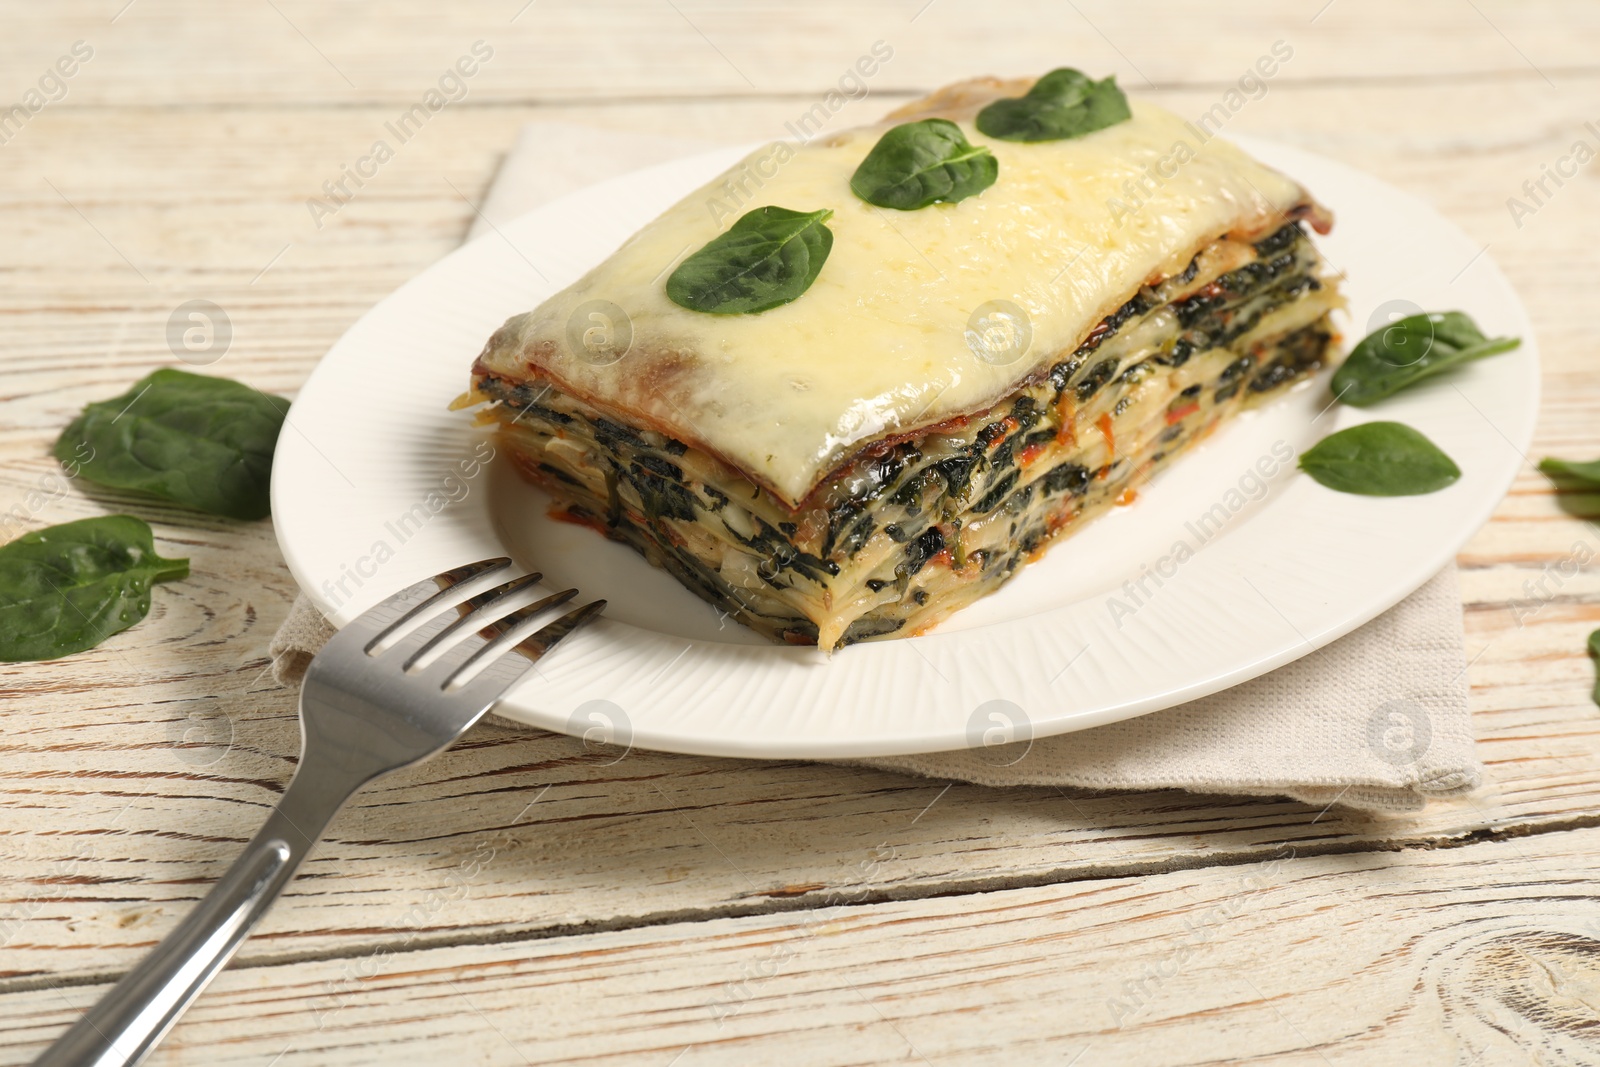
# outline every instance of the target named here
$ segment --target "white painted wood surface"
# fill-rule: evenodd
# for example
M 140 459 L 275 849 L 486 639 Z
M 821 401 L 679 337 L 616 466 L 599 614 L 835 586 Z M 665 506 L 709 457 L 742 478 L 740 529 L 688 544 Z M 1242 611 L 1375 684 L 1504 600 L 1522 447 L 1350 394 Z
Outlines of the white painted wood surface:
M 159 1057 L 169 1064 L 366 1064 L 382 1050 L 393 1063 L 706 1064 L 792 1063 L 1127 1064 L 1247 1063 L 1422 1065 L 1595 1063 L 1600 989 L 1593 882 L 1600 873 L 1600 832 L 1592 829 L 1452 848 L 1305 857 L 1287 848 L 1252 863 L 862 906 L 825 906 L 743 918 L 674 922 L 583 936 L 366 954 L 225 971 Z M 68 1021 L 105 988 L 92 984 L 12 993 L 0 1033 L 4 1063 Z
M 835 122 L 870 117 L 916 92 L 976 71 L 1029 72 L 1064 63 L 1115 71 L 1127 87 L 1196 115 L 1277 39 L 1296 53 L 1229 128 L 1303 143 L 1425 195 L 1492 251 L 1531 307 L 1546 359 L 1544 408 L 1534 455 L 1600 455 L 1593 282 L 1599 264 L 1600 170 L 1584 169 L 1517 225 L 1505 203 L 1582 138 L 1600 148 L 1600 7 L 1582 3 L 1040 4 L 909 3 L 794 5 L 467 3 L 215 5 L 116 1 L 6 6 L 0 108 L 23 95 L 79 39 L 95 53 L 0 149 L 0 534 L 119 509 L 151 519 L 163 554 L 191 556 L 192 577 L 158 588 L 151 618 L 94 651 L 51 664 L 0 666 L 0 1062 L 22 1062 L 165 931 L 232 858 L 286 782 L 298 744 L 291 697 L 264 674 L 266 643 L 294 594 L 267 525 L 214 520 L 56 479 L 48 445 L 84 400 L 112 395 L 153 366 L 172 364 L 164 323 L 178 302 L 205 297 L 227 309 L 235 338 L 215 370 L 291 394 L 326 347 L 369 305 L 461 240 L 481 191 L 519 124 L 534 116 L 735 141 L 775 135 L 876 39 L 896 56 Z M 1600 496 L 1554 492 L 1531 467 L 1460 558 L 1475 720 L 1490 778 L 1481 796 L 1384 821 L 1282 801 L 951 786 L 863 770 L 633 753 L 614 765 L 565 739 L 486 724 L 445 757 L 365 794 L 341 819 L 259 935 L 153 1062 L 376 1062 L 596 1062 L 690 1063 L 1049 1062 L 1112 1062 L 1597 1063 L 1594 871 L 1600 855 L 1600 726 L 1583 638 L 1600 623 L 1600 577 L 1546 577 L 1581 541 L 1600 551 Z M 478 39 L 495 57 L 321 230 L 304 204 Z M 1155 989 L 1141 1009 L 1114 1019 L 1106 1001 L 1129 981 Z M 1158 977 L 1198 927 L 1207 937 L 1170 979 Z

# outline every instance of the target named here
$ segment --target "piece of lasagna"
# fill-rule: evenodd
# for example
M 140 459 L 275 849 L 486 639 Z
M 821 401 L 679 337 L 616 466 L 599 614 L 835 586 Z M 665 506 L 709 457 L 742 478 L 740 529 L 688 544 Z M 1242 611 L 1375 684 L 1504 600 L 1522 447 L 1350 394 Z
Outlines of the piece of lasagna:
M 667 210 L 576 283 L 499 328 L 473 366 L 471 402 L 489 401 L 501 444 L 523 474 L 554 497 L 558 514 L 632 546 L 719 609 L 775 641 L 835 649 L 858 641 L 917 634 L 1006 581 L 1049 545 L 1117 502 L 1228 416 L 1285 390 L 1331 360 L 1338 295 L 1304 226 L 1326 233 L 1332 219 L 1298 184 L 1158 107 L 1131 100 L 1088 132 L 1051 138 L 1053 117 L 1103 103 L 1068 84 L 1035 127 L 1026 103 L 1046 86 L 986 79 L 950 86 L 870 127 L 762 149 Z M 906 172 L 935 201 L 915 209 L 872 203 L 851 188 L 874 165 L 882 188 Z M 811 275 L 797 296 L 754 311 L 759 295 L 794 283 L 797 268 Z M 749 222 L 782 251 L 763 259 Z M 1046 136 L 987 136 L 984 129 L 1017 130 Z M 891 129 L 924 123 L 894 145 Z

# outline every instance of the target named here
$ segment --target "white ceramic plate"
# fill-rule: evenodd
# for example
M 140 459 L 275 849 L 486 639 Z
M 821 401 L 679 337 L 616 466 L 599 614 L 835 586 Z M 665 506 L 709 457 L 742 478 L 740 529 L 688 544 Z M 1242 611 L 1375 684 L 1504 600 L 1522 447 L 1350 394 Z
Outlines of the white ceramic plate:
M 376 306 L 335 345 L 302 388 L 278 447 L 271 494 L 278 537 L 293 575 L 319 605 L 341 623 L 401 586 L 456 563 L 508 553 L 555 585 L 610 599 L 604 620 L 573 638 L 497 710 L 532 725 L 576 733 L 594 723 L 641 747 L 706 754 L 787 758 L 861 757 L 959 748 L 980 738 L 999 699 L 1034 737 L 1071 731 L 1169 707 L 1257 676 L 1339 637 L 1395 604 L 1439 570 L 1488 517 L 1512 479 L 1531 438 L 1537 402 L 1537 355 L 1530 321 L 1508 283 L 1483 249 L 1421 201 L 1340 163 L 1277 144 L 1238 138 L 1247 150 L 1305 183 L 1338 217 L 1334 235 L 1319 242 L 1332 266 L 1345 273 L 1353 340 L 1388 301 L 1470 312 L 1487 333 L 1521 335 L 1522 348 L 1432 380 L 1366 412 L 1327 403 L 1326 377 L 1236 422 L 1173 465 L 1137 498 L 1052 549 L 1005 588 L 922 637 L 856 645 L 833 655 L 772 645 L 728 620 L 625 547 L 545 516 L 546 499 L 496 461 L 474 473 L 471 459 L 487 437 L 445 406 L 466 387 L 469 364 L 495 327 L 576 278 L 664 208 L 739 158 L 745 149 L 720 151 L 643 170 L 564 197 L 444 258 Z M 1401 420 L 1423 431 L 1456 460 L 1465 474 L 1455 486 L 1428 496 L 1385 499 L 1336 494 L 1295 471 L 1292 457 L 1330 431 L 1374 418 Z

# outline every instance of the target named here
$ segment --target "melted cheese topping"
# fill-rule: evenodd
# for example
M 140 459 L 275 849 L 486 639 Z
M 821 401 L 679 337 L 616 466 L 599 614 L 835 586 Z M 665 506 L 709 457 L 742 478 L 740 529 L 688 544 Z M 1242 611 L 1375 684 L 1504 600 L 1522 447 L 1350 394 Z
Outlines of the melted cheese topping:
M 1283 212 L 1308 200 L 1299 185 L 1160 108 L 1134 101 L 1131 120 L 1077 139 L 1031 144 L 991 140 L 961 121 L 969 141 L 989 147 L 999 161 L 999 181 L 976 197 L 908 212 L 876 208 L 852 195 L 848 179 L 888 125 L 856 129 L 800 146 L 768 146 L 671 207 L 575 284 L 506 324 L 481 357 L 488 370 L 519 378 L 532 369 L 631 423 L 653 427 L 718 455 L 792 504 L 797 502 L 863 443 L 985 409 L 1079 344 L 1092 328 L 1152 278 L 1181 271 L 1199 248 L 1226 233 L 1258 235 L 1283 225 Z M 713 315 L 686 310 L 667 299 L 663 285 L 672 268 L 748 211 L 768 204 L 803 211 L 832 208 L 832 251 L 814 284 L 793 303 L 755 315 Z M 604 365 L 576 357 L 568 340 L 575 311 L 591 300 L 622 307 L 631 321 L 632 345 L 620 360 Z M 1028 348 L 1008 361 L 979 358 L 968 334 L 975 311 L 994 300 L 1023 308 L 1033 332 Z

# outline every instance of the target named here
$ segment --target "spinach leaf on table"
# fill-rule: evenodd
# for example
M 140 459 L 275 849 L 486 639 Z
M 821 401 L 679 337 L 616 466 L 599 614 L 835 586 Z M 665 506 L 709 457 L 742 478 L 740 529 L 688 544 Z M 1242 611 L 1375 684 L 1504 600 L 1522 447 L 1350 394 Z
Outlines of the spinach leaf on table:
M 14 662 L 52 659 L 88 649 L 142 619 L 149 611 L 152 583 L 187 577 L 188 559 L 165 559 L 155 553 L 151 528 L 140 519 L 121 514 L 70 522 L 29 533 L 0 547 L 0 661 Z
M 768 205 L 744 214 L 726 231 L 686 258 L 666 280 L 666 295 L 677 304 L 691 310 L 714 314 L 754 314 L 786 304 L 801 296 L 816 279 L 832 248 L 833 234 L 824 223 L 834 214 L 830 208 L 807 213 Z
M 894 126 L 883 135 L 851 176 L 851 189 L 861 199 L 875 206 L 906 211 L 917 210 L 939 202 L 956 202 L 984 191 L 998 179 L 998 162 L 988 148 L 970 144 L 959 126 L 945 119 L 932 118 Z
M 1600 706 L 1600 630 L 1594 630 L 1589 636 L 1587 643 L 1589 655 L 1597 660 L 1597 678 L 1592 694 L 1592 700 Z
M 105 486 L 143 491 L 201 511 L 241 519 L 259 519 L 270 513 L 269 484 L 274 449 L 289 403 L 236 381 L 162 368 L 145 377 L 120 397 L 88 405 L 60 436 L 53 452 L 62 463 L 77 462 L 82 477 Z
M 1332 378 L 1332 389 L 1340 401 L 1358 407 L 1368 406 L 1426 378 L 1472 360 L 1508 351 L 1520 346 L 1520 338 L 1487 338 L 1469 316 L 1460 311 L 1425 313 L 1405 317 L 1369 334 L 1354 349 Z
M 1302 454 L 1298 465 L 1320 484 L 1340 492 L 1376 496 L 1420 495 L 1443 489 L 1458 480 L 1461 473 L 1456 464 L 1421 432 L 1398 422 L 1368 422 L 1333 433 Z
M 1541 472 L 1554 477 L 1564 477 L 1584 483 L 1586 487 L 1600 489 L 1600 460 L 1584 462 L 1563 460 L 1552 457 L 1546 457 L 1539 462 L 1538 467 Z

